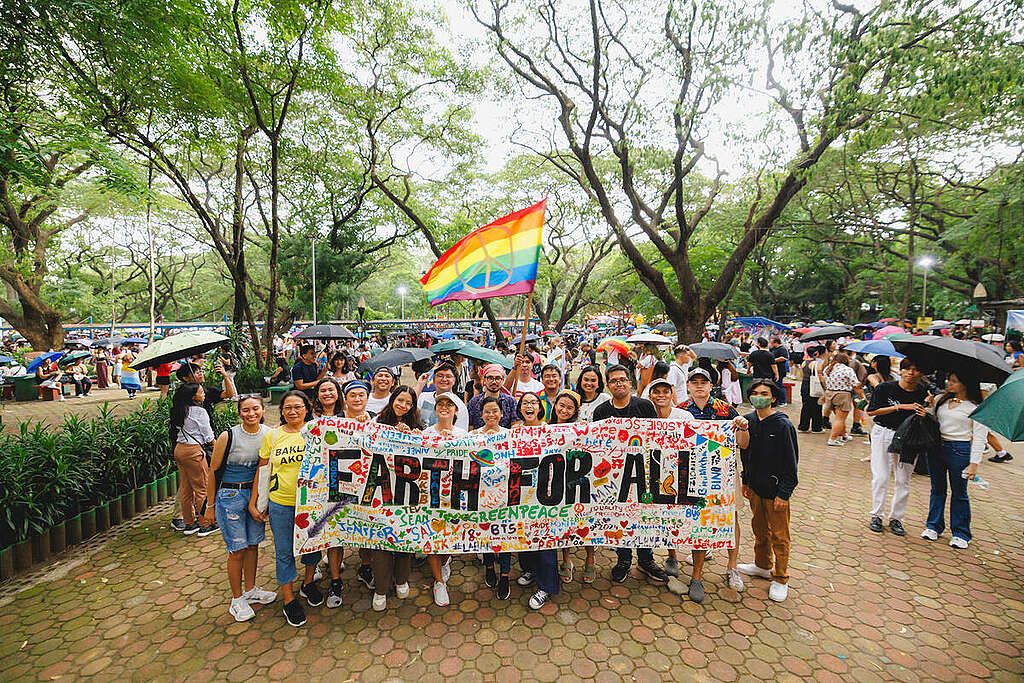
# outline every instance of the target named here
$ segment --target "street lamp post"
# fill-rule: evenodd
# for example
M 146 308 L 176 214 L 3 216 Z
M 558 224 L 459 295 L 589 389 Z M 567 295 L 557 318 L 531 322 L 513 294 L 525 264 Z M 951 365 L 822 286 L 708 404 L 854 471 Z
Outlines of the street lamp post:
M 365 334 L 364 314 L 366 307 L 365 299 L 361 294 L 357 303 L 357 309 L 359 318 L 360 334 L 360 339 L 362 340 Z
M 408 292 L 408 287 L 401 285 L 396 288 L 396 292 L 401 298 L 401 319 L 404 320 L 405 318 L 404 303 L 405 297 Z
M 919 259 L 918 264 L 923 270 L 923 282 L 922 305 L 922 310 L 921 317 L 924 318 L 928 317 L 926 304 L 927 298 L 927 283 L 929 268 L 934 265 L 935 261 L 932 257 L 926 256 Z

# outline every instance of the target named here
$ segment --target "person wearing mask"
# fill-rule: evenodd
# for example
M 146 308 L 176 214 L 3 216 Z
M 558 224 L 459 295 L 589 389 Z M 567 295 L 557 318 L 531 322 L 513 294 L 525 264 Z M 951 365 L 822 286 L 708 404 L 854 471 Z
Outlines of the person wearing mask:
M 653 404 L 648 400 L 633 396 L 629 371 L 623 365 L 613 365 L 606 370 L 606 382 L 611 394 L 611 400 L 600 405 L 594 410 L 594 422 L 612 418 L 656 418 L 656 412 Z M 655 564 L 652 548 L 637 549 L 638 568 L 653 581 L 659 583 L 665 583 L 668 577 L 662 569 Z M 631 548 L 616 548 L 617 562 L 611 573 L 612 580 L 618 583 L 624 582 L 631 570 L 633 553 Z
M 499 365 L 494 363 L 484 365 L 481 371 L 483 392 L 470 400 L 468 405 L 469 423 L 471 428 L 478 429 L 484 425 L 482 414 L 483 401 L 487 398 L 494 398 L 498 403 L 501 410 L 500 425 L 506 429 L 510 427 L 514 416 L 516 403 L 511 395 L 502 391 L 502 386 L 505 380 L 505 370 Z
M 455 400 L 457 409 L 455 425 L 464 433 L 468 432 L 469 426 L 468 410 L 464 402 L 456 395 L 455 388 L 457 372 L 455 365 L 448 362 L 442 362 L 434 371 L 434 391 L 422 391 L 418 400 L 418 407 L 422 421 L 428 427 L 435 425 L 439 420 L 435 408 L 436 396 L 443 394 L 450 394 Z M 425 375 L 420 381 L 425 381 Z
M 679 344 L 673 348 L 674 357 L 667 375 L 668 381 L 673 385 L 676 397 L 675 404 L 677 405 L 685 401 L 688 397 L 686 386 L 690 365 L 697 357 L 690 347 L 684 344 Z
M 544 409 L 544 419 L 546 422 L 551 420 L 552 412 L 555 400 L 560 390 L 562 379 L 561 372 L 556 366 L 548 364 L 543 367 L 540 374 L 543 390 L 539 393 Z
M 372 415 L 377 415 L 388 405 L 391 395 L 391 391 L 396 385 L 396 376 L 392 369 L 387 367 L 383 367 L 376 370 L 373 376 L 372 383 L 372 389 L 367 401 L 366 409 Z
M 516 354 L 514 370 L 505 380 L 505 386 L 512 395 L 514 400 L 518 401 L 525 393 L 531 392 L 540 394 L 544 388 L 543 384 L 533 376 L 534 359 L 530 353 Z
M 576 387 L 576 392 L 580 397 L 581 402 L 579 414 L 579 422 L 592 422 L 593 414 L 597 406 L 611 399 L 604 391 L 604 380 L 597 366 L 592 365 L 583 368 L 578 377 Z
M 845 353 L 835 352 L 821 371 L 821 376 L 824 387 L 824 395 L 822 399 L 825 411 L 830 416 L 831 424 L 830 437 L 826 445 L 833 446 L 842 446 L 854 437 L 846 435 L 846 419 L 854 407 L 853 395 L 855 391 L 863 398 L 863 392 L 855 373 L 849 366 L 849 358 Z
M 948 377 L 945 391 L 935 402 L 932 412 L 937 420 L 942 441 L 941 450 L 927 454 L 931 484 L 928 517 L 922 538 L 935 541 L 945 530 L 945 506 L 947 495 L 947 477 L 950 491 L 950 528 L 952 535 L 949 546 L 959 549 L 967 549 L 972 538 L 970 526 L 971 518 L 968 484 L 975 477 L 987 443 L 988 429 L 981 423 L 971 419 L 970 415 L 982 401 L 981 389 L 978 381 L 952 372 Z
M 322 367 L 316 359 L 315 347 L 311 344 L 303 344 L 299 350 L 299 358 L 292 367 L 291 374 L 294 388 L 304 392 L 311 401 L 315 398 L 314 391 L 316 384 L 329 373 L 325 363 Z
M 412 553 L 372 549 L 371 554 L 372 573 L 374 578 L 374 593 L 371 604 L 373 611 L 384 611 L 387 606 L 387 595 L 393 587 L 397 597 L 402 600 L 409 596 L 410 590 L 408 581 L 411 570 Z M 382 409 L 375 419 L 378 424 L 388 425 L 407 433 L 423 430 L 416 406 L 416 392 L 410 387 L 402 385 L 389 392 L 389 401 Z
M 752 377 L 766 379 L 777 382 L 779 381 L 778 370 L 773 354 L 768 349 L 768 342 L 763 336 L 756 339 L 757 348 L 749 353 L 747 357 L 748 364 L 750 368 Z
M 259 522 L 270 521 L 275 551 L 275 573 L 284 601 L 283 611 L 287 622 L 295 628 L 306 624 L 305 611 L 294 594 L 292 585 L 297 577 L 296 559 L 293 553 L 293 541 L 297 480 L 306 448 L 302 430 L 308 418 L 312 418 L 312 407 L 306 392 L 292 389 L 281 398 L 281 426 L 272 430 L 264 436 L 260 447 L 258 467 L 270 464 L 268 485 L 269 499 L 267 512 L 257 510 L 257 495 L 250 497 L 249 514 Z M 310 607 L 317 607 L 323 604 L 325 598 L 316 583 L 316 568 L 321 558 L 321 552 L 302 554 L 301 561 L 305 569 L 299 596 L 305 598 Z M 258 468 L 252 484 L 254 491 L 258 491 L 259 473 Z
M 749 443 L 748 420 L 739 415 L 735 408 L 726 401 L 711 397 L 713 383 L 711 375 L 706 369 L 698 367 L 690 372 L 688 378 L 688 391 L 690 398 L 678 407 L 693 419 L 700 420 L 733 421 L 737 448 L 744 448 Z M 703 581 L 703 566 L 711 554 L 707 551 L 697 550 L 691 552 L 692 571 L 687 593 L 691 600 L 702 602 L 705 596 Z M 745 588 L 738 569 L 738 552 L 740 537 L 738 523 L 735 527 L 735 540 L 733 549 L 728 550 L 726 576 L 729 586 L 738 592 Z M 666 564 L 666 574 L 677 578 L 679 571 L 675 551 L 671 551 Z
M 788 597 L 790 538 L 790 499 L 797 485 L 798 447 L 796 430 L 785 414 L 775 408 L 780 394 L 777 386 L 764 380 L 753 380 L 747 395 L 755 411 L 746 416 L 749 426 L 748 446 L 741 448 L 742 474 L 742 495 L 748 500 L 751 510 L 751 527 L 754 538 L 754 563 L 738 565 L 739 571 L 747 575 L 770 579 L 769 598 L 780 603 Z
M 219 435 L 215 442 L 206 484 L 206 491 L 215 491 L 215 506 L 208 506 L 203 521 L 204 528 L 219 524 L 227 552 L 227 571 L 232 597 L 229 612 L 237 621 L 242 622 L 254 618 L 253 604 L 269 604 L 276 600 L 276 593 L 255 586 L 258 557 L 258 546 L 265 538 L 265 525 L 248 513 L 262 441 L 272 430 L 263 424 L 264 410 L 262 399 L 255 395 L 248 395 L 240 398 L 237 405 L 240 423 Z
M 424 436 L 433 437 L 439 437 L 448 439 L 466 435 L 468 431 L 457 425 L 457 416 L 458 406 L 461 402 L 455 394 L 450 392 L 439 392 L 433 398 L 437 421 L 423 430 Z M 447 556 L 442 563 L 441 555 L 433 554 L 427 556 L 434 581 L 433 590 L 435 604 L 439 606 L 446 606 L 450 604 L 450 598 L 447 588 L 447 582 L 450 578 L 451 568 L 451 556 Z
M 204 447 L 215 441 L 209 415 L 202 407 L 205 399 L 204 389 L 200 384 L 189 383 L 178 388 L 172 399 L 169 434 L 173 449 L 173 455 L 178 467 L 180 484 L 179 496 L 185 535 L 197 534 L 205 537 L 218 529 L 216 525 L 200 525 L 197 521 L 204 512 L 206 501 L 206 487 L 208 470 Z
M 890 477 L 893 476 L 893 494 L 889 517 L 889 525 L 891 532 L 898 536 L 905 536 L 905 531 L 902 522 L 906 512 L 910 489 L 910 480 L 914 464 L 900 462 L 899 454 L 890 453 L 889 448 L 897 429 L 912 414 L 924 415 L 928 392 L 922 381 L 923 375 L 911 359 L 905 358 L 900 362 L 900 380 L 881 383 L 874 388 L 867 412 L 874 422 L 870 435 L 872 484 L 872 505 L 869 529 L 877 533 L 883 533 L 882 518 Z
M 509 599 L 510 593 L 510 581 L 511 553 L 506 552 L 498 553 L 484 553 L 483 560 L 485 571 L 485 584 L 495 590 L 496 597 L 501 600 Z M 484 435 L 497 434 L 507 431 L 507 427 L 502 425 L 503 415 L 502 403 L 495 396 L 486 396 L 480 403 L 480 409 L 482 420 L 481 426 L 470 432 Z M 499 563 L 499 572 L 494 571 L 495 562 Z
M 819 397 L 811 396 L 811 383 L 816 371 L 815 366 L 821 347 L 815 346 L 807 346 L 804 351 L 801 372 L 801 411 L 799 420 L 798 431 L 820 433 L 824 427 L 824 420 Z

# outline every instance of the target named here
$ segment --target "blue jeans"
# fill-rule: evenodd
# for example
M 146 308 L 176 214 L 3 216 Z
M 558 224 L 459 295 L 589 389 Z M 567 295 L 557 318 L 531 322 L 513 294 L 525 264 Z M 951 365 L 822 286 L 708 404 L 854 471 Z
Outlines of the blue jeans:
M 501 552 L 503 553 L 484 553 L 484 565 L 488 567 L 492 566 L 495 562 L 495 558 L 497 558 L 499 566 L 499 573 L 503 575 L 509 574 L 511 565 L 511 553 Z
M 533 573 L 537 587 L 551 595 L 558 594 L 560 578 L 558 571 L 558 550 L 539 550 L 519 553 L 520 565 L 524 570 Z
M 616 548 L 617 560 L 617 564 L 622 564 L 628 566 L 632 566 L 632 555 L 633 549 L 625 547 Z M 637 551 L 637 558 L 639 563 L 644 564 L 653 564 L 653 550 L 648 548 L 639 548 Z
M 947 493 L 947 477 L 951 491 L 950 502 L 950 524 L 952 535 L 971 541 L 970 523 L 971 515 L 968 494 L 968 482 L 962 476 L 962 472 L 969 463 L 971 444 L 966 441 L 947 441 L 943 440 L 941 452 L 929 454 L 928 461 L 931 483 L 931 489 L 927 527 L 940 534 L 945 530 L 944 512 Z
M 268 508 L 270 525 L 273 536 L 275 551 L 275 562 L 276 578 L 279 585 L 285 585 L 294 582 L 297 576 L 295 557 L 293 553 L 293 543 L 295 508 L 279 504 L 271 500 Z M 309 567 L 317 566 L 321 558 L 321 552 L 302 554 L 302 565 Z
M 257 546 L 265 539 L 265 524 L 254 520 L 248 511 L 251 489 L 232 489 L 222 488 L 217 491 L 215 499 L 215 510 L 216 518 L 229 553 L 244 550 L 250 546 Z

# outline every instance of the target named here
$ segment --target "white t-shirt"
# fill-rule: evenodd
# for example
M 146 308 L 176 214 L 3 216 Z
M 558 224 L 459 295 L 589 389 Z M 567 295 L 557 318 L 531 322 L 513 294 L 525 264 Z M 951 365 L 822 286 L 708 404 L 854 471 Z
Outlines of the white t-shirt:
M 619 353 L 615 350 L 610 350 L 607 355 L 608 363 L 609 366 L 619 364 Z
M 429 427 L 436 424 L 438 420 L 435 410 L 434 403 L 435 392 L 423 392 L 418 399 L 418 406 L 423 424 Z M 457 406 L 457 412 L 455 422 L 455 426 L 461 429 L 465 432 L 469 430 L 469 422 L 468 409 L 464 402 L 457 396 L 453 396 Z
M 591 402 L 583 402 L 580 407 L 578 419 L 579 422 L 591 422 L 593 419 L 593 414 L 596 407 L 610 400 L 610 396 L 606 393 L 599 393 Z
M 692 421 L 692 414 L 688 411 L 678 408 L 672 408 L 668 417 L 666 418 L 660 418 L 662 419 L 666 419 L 688 421 Z
M 636 364 L 636 376 L 638 383 L 641 379 L 643 369 L 652 368 L 656 361 L 655 357 L 652 355 L 645 355 L 638 360 Z
M 670 366 L 666 379 L 673 384 L 675 390 L 676 404 L 681 403 L 688 399 L 688 393 L 686 388 L 688 372 L 691 363 L 689 360 L 684 366 L 680 366 L 677 362 L 673 361 Z
M 390 399 L 391 394 L 389 393 L 382 398 L 377 398 L 373 396 L 372 391 L 367 400 L 366 407 L 367 411 L 376 415 L 380 414 L 383 409 L 387 406 Z
M 532 378 L 525 382 L 520 380 L 516 382 L 513 398 L 518 402 L 524 393 L 531 392 L 541 394 L 544 389 L 543 383 L 538 380 Z
M 437 428 L 436 423 L 423 430 L 422 434 L 425 436 L 441 436 Z M 468 433 L 466 429 L 460 427 L 456 424 L 452 430 L 452 438 L 463 436 Z

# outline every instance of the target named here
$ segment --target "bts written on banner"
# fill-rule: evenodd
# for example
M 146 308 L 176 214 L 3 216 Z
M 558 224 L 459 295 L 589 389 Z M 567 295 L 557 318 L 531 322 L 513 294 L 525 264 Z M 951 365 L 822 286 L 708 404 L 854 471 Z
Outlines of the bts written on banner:
M 668 547 L 690 549 L 732 548 L 735 522 L 736 458 L 732 426 L 721 422 L 621 419 L 590 423 L 515 428 L 500 434 L 467 436 L 449 440 L 404 433 L 387 426 L 329 417 L 309 422 L 304 429 L 307 448 L 298 482 L 294 545 L 296 554 L 342 545 L 428 553 L 506 552 L 577 546 Z

